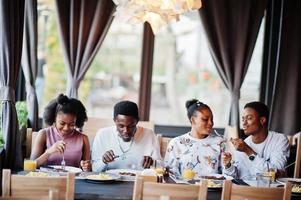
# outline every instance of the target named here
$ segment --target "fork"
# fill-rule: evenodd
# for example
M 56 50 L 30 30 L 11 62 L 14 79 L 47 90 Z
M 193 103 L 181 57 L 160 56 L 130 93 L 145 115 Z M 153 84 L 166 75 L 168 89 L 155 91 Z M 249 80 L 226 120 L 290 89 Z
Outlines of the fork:
M 63 170 L 65 170 L 65 167 L 66 163 L 64 157 L 64 152 L 63 154 L 61 164 L 62 171 Z

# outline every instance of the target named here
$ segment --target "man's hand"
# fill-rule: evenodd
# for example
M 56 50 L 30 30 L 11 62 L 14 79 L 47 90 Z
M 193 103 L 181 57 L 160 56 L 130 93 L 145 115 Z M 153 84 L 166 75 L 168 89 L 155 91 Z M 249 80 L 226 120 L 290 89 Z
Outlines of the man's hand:
M 149 156 L 144 156 L 143 158 L 142 167 L 145 168 L 150 168 L 150 167 L 153 163 L 153 159 Z
M 102 160 L 105 164 L 109 163 L 113 161 L 114 161 L 115 155 L 113 151 L 114 150 L 110 150 L 108 151 L 103 155 Z
M 91 171 L 92 167 L 90 160 L 81 160 L 80 165 L 82 167 L 83 171 L 88 172 L 86 171 Z
M 256 154 L 256 152 L 254 152 L 252 148 L 245 143 L 244 140 L 237 138 L 235 139 L 231 138 L 230 140 L 233 145 L 237 151 L 245 152 L 249 157 L 252 154 Z

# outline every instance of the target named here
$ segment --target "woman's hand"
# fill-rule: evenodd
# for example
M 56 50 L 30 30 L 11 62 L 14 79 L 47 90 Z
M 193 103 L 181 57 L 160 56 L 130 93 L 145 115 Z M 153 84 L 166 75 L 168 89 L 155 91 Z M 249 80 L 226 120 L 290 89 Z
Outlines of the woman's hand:
M 230 152 L 223 152 L 222 155 L 222 162 L 225 167 L 225 168 L 229 168 L 231 165 L 232 156 Z
M 142 167 L 145 168 L 150 168 L 150 167 L 153 163 L 153 159 L 149 156 L 144 156 L 143 158 Z
M 83 170 L 83 171 L 88 172 L 86 171 L 91 171 L 92 167 L 90 160 L 81 160 L 80 165 Z
M 58 141 L 54 144 L 48 149 L 47 148 L 46 153 L 51 154 L 58 152 L 59 153 L 64 153 L 66 147 L 66 143 L 64 141 L 60 140 L 61 141 Z

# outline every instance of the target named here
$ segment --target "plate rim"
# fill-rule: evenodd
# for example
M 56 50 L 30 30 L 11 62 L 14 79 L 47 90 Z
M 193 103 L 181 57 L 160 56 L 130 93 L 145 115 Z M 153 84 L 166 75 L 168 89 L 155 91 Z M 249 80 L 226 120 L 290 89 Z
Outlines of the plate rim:
M 58 172 L 61 173 L 66 173 L 70 172 L 75 173 L 79 173 L 83 172 L 83 170 L 77 167 L 71 166 L 65 166 L 65 171 L 66 170 L 69 172 Z M 61 168 L 61 165 L 50 165 L 48 166 L 56 168 L 57 166 L 57 168 Z M 75 169 L 78 171 L 70 171 L 66 169 L 67 168 Z
M 283 184 L 287 183 L 285 182 L 292 180 L 290 181 L 295 181 L 300 182 L 300 186 L 301 184 L 301 178 L 295 178 L 287 177 L 284 177 L 280 178 L 275 179 L 279 182 Z
M 120 176 L 120 179 L 118 180 L 127 181 L 135 181 L 136 178 L 137 173 L 141 173 L 142 171 L 143 170 L 133 169 L 127 169 L 123 168 L 121 169 L 109 169 L 104 172 L 108 173 L 112 173 Z M 135 173 L 136 175 L 134 176 L 124 175 L 118 174 L 121 172 L 126 172 Z
M 97 182 L 109 182 L 113 181 L 120 180 L 120 175 L 109 173 L 103 172 L 99 172 L 101 173 L 91 174 L 90 174 L 85 177 L 85 181 L 86 180 Z M 86 178 L 89 176 L 94 175 L 98 175 L 100 174 L 106 174 L 113 177 L 112 178 L 112 179 L 101 180 Z

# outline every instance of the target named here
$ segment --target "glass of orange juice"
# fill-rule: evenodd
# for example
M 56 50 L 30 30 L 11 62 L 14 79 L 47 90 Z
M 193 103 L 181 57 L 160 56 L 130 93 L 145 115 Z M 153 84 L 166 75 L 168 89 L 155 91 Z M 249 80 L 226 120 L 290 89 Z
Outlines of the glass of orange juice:
M 164 161 L 160 160 L 155 160 L 154 164 L 155 170 L 158 176 L 159 175 L 164 175 L 165 171 Z
M 194 170 L 189 168 L 185 168 L 182 173 L 182 176 L 184 179 L 191 180 L 195 177 L 195 173 L 196 174 Z
M 274 182 L 275 182 L 276 177 L 277 169 L 269 169 L 269 171 L 265 173 L 268 174 L 270 177 L 271 175 L 271 181 Z
M 27 171 L 35 171 L 37 167 L 37 161 L 28 159 L 24 159 L 24 170 Z

